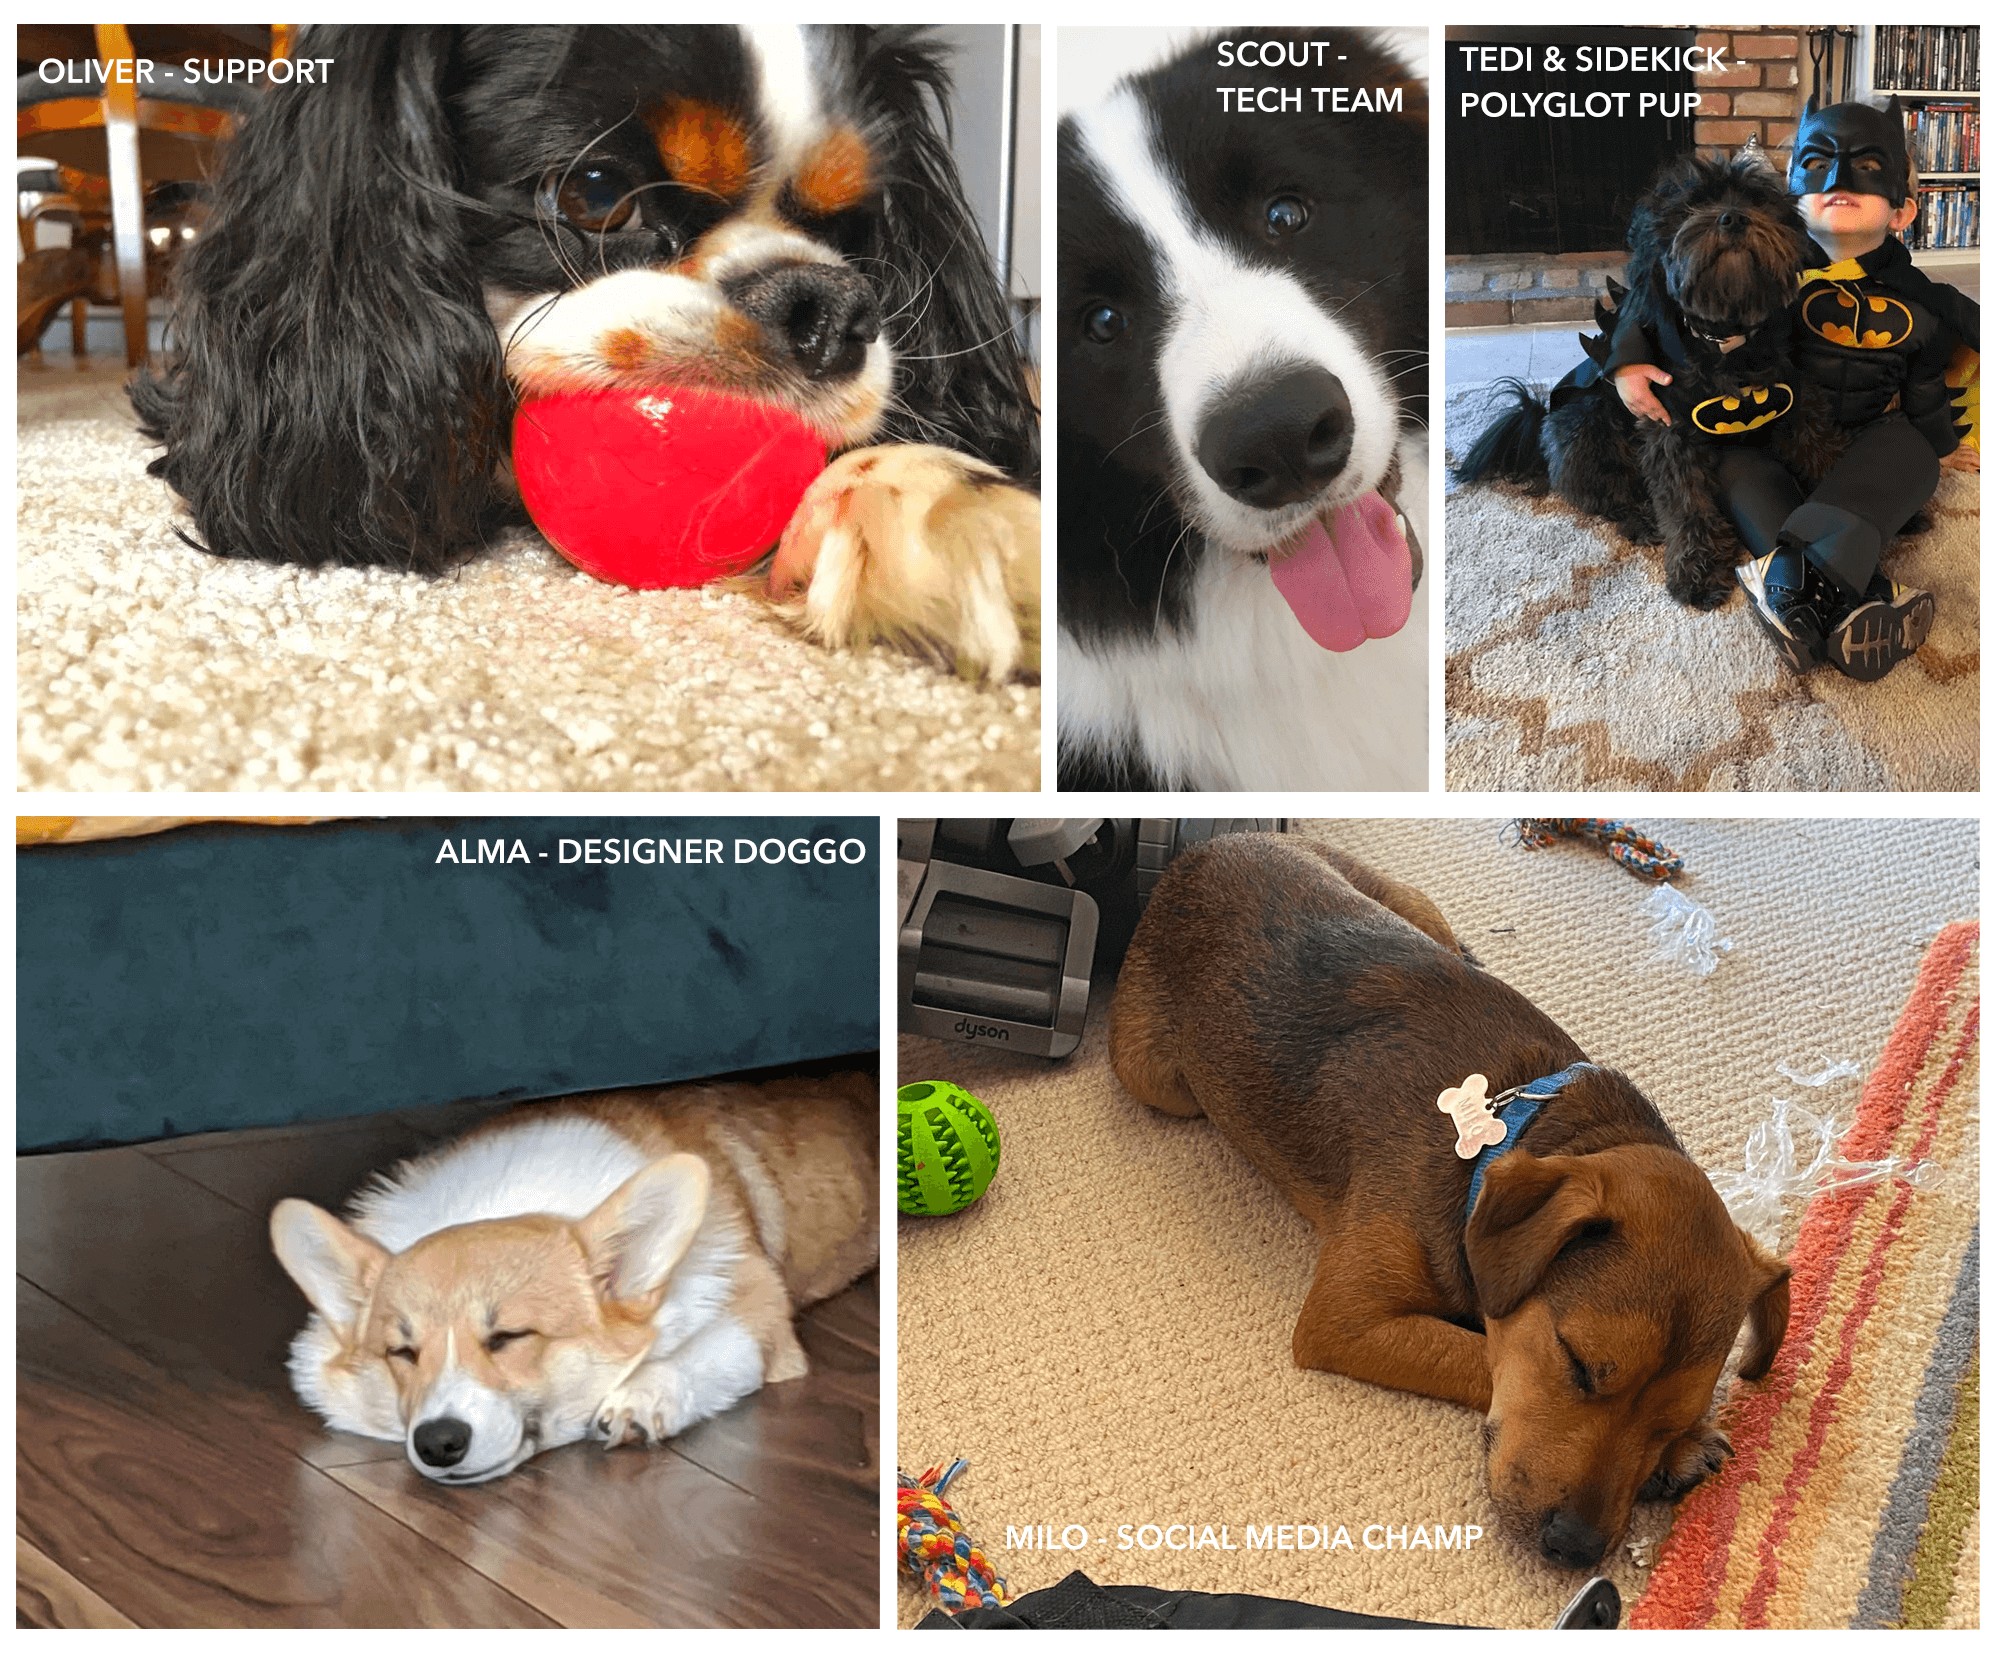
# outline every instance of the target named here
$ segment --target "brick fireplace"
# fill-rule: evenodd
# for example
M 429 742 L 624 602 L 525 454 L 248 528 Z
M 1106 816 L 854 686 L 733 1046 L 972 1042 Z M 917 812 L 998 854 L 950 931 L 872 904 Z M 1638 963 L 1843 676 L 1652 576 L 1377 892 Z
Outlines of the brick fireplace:
M 1801 107 L 1802 30 L 1799 26 L 1699 28 L 1696 44 L 1721 50 L 1726 67 L 1693 74 L 1700 100 L 1693 124 L 1694 145 L 1705 154 L 1730 155 L 1753 139 L 1767 151 L 1774 167 L 1786 169 Z M 1446 254 L 1446 326 L 1519 325 L 1541 322 L 1588 322 L 1606 277 L 1623 273 L 1623 248 L 1614 246 L 1595 251 L 1558 253 Z

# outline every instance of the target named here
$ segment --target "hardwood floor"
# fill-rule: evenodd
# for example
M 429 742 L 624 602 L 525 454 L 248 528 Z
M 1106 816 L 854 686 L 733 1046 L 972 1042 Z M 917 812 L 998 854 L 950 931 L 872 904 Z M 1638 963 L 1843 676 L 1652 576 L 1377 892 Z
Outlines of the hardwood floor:
M 416 1475 L 396 1444 L 328 1433 L 290 1394 L 282 1359 L 307 1307 L 271 1255 L 264 1222 L 272 1202 L 291 1194 L 334 1206 L 370 1172 L 465 1126 L 474 1115 L 458 1108 L 17 1160 L 17 1622 L 24 1626 L 874 1626 L 878 1617 L 879 1311 L 876 1276 L 806 1313 L 800 1331 L 814 1368 L 804 1381 L 773 1387 L 654 1453 L 577 1445 L 540 1456 L 496 1484 L 442 1489 Z

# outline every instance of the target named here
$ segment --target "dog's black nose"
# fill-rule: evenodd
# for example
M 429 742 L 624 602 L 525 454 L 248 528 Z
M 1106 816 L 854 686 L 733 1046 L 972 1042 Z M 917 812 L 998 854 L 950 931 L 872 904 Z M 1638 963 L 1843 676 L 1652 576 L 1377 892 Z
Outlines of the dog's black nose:
M 443 1417 L 424 1422 L 415 1429 L 413 1441 L 416 1454 L 423 1463 L 434 1468 L 449 1468 L 463 1459 L 469 1447 L 472 1432 L 469 1425 L 455 1418 Z
M 1740 231 L 1745 227 L 1747 220 L 1744 214 L 1726 208 L 1718 216 L 1716 221 L 1719 228 L 1726 231 Z
M 860 370 L 868 347 L 881 333 L 881 316 L 873 290 L 866 278 L 845 266 L 803 262 L 775 266 L 724 283 L 724 293 L 736 307 L 762 327 L 773 343 L 811 380 L 848 378 Z
M 1343 469 L 1353 445 L 1352 407 L 1341 381 L 1321 367 L 1297 367 L 1272 378 L 1231 387 L 1206 414 L 1196 440 L 1196 456 L 1204 470 L 1227 495 L 1256 509 L 1273 509 L 1313 498 Z
M 1578 1568 L 1594 1564 L 1601 1558 L 1607 1546 L 1606 1537 L 1588 1522 L 1559 1508 L 1548 1513 L 1541 1522 L 1540 1541 L 1543 1554 L 1560 1565 Z

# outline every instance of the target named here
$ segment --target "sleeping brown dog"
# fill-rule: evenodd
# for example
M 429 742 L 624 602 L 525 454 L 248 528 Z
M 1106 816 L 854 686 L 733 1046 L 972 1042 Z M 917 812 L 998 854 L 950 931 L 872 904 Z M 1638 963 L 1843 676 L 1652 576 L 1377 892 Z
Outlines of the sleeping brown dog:
M 1553 1020 L 1467 958 L 1431 901 L 1328 847 L 1292 836 L 1225 835 L 1176 859 L 1156 889 L 1124 964 L 1112 1010 L 1111 1055 L 1119 1079 L 1140 1101 L 1170 1114 L 1207 1116 L 1317 1226 L 1322 1252 L 1292 1339 L 1296 1364 L 1469 1405 L 1487 1414 L 1490 1489 L 1509 1530 L 1562 1566 L 1591 1566 L 1624 1532 L 1635 1499 L 1678 1496 L 1720 1466 L 1729 1444 L 1705 1419 L 1726 1358 L 1746 1317 L 1752 1332 L 1740 1373 L 1753 1380 L 1768 1372 L 1789 1318 L 1789 1270 L 1742 1232 L 1651 1104 L 1625 1076 L 1593 1064 Z M 1482 1073 L 1495 1099 L 1512 1086 L 1549 1093 L 1536 1110 L 1515 1101 L 1519 1139 L 1465 1159 L 1439 1097 Z

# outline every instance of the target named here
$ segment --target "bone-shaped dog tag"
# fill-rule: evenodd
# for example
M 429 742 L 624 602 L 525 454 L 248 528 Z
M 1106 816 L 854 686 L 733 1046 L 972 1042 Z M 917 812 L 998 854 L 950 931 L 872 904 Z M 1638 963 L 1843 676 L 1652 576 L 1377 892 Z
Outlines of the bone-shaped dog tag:
M 1492 1102 L 1486 1093 L 1488 1081 L 1484 1074 L 1474 1072 L 1459 1086 L 1447 1089 L 1440 1094 L 1437 1104 L 1439 1110 L 1451 1116 L 1459 1131 L 1456 1149 L 1458 1157 L 1468 1160 L 1476 1157 L 1483 1147 L 1504 1142 L 1507 1132 L 1506 1125 L 1491 1113 Z

